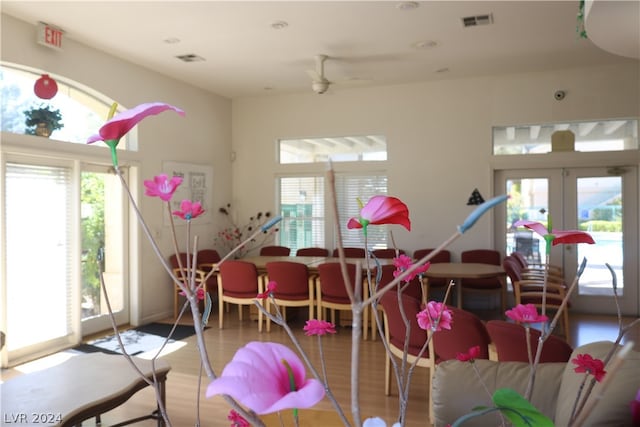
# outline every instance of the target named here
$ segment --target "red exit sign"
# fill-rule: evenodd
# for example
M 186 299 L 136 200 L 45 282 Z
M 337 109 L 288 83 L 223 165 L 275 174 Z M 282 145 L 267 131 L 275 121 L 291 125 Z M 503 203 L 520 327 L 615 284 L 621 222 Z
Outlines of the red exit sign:
M 45 23 L 39 22 L 37 30 L 37 43 L 56 49 L 61 50 L 62 48 L 63 31 L 60 29 Z

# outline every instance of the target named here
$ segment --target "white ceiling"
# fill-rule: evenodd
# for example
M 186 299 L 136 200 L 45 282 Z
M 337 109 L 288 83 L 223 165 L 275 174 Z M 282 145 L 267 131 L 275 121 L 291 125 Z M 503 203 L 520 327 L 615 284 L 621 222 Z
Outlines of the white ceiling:
M 304 70 L 314 69 L 314 56 L 321 53 L 330 56 L 325 65 L 326 77 L 334 83 L 328 92 L 368 85 L 384 85 L 505 73 L 536 71 L 611 63 L 634 60 L 604 51 L 589 40 L 578 38 L 576 30 L 579 1 L 437 1 L 417 2 L 418 8 L 402 10 L 400 1 L 253 1 L 225 1 L 160 1 L 154 2 L 102 1 L 1 1 L 2 12 L 33 24 L 40 21 L 60 27 L 65 33 L 64 37 L 102 50 L 113 55 L 229 98 L 258 95 L 311 91 L 311 79 Z M 462 24 L 462 17 L 492 14 L 494 24 L 465 28 Z M 612 24 L 608 30 L 628 39 L 638 34 L 639 20 L 631 19 L 629 30 Z M 637 8 L 638 1 L 597 1 L 607 9 L 607 4 Z M 205 59 L 201 62 L 181 62 L 176 55 L 195 54 Z M 435 46 L 416 50 L 414 43 L 434 41 Z M 271 28 L 275 21 L 285 21 L 289 25 L 279 30 Z M 640 52 L 640 40 L 633 40 L 630 47 Z M 166 39 L 179 39 L 177 43 L 165 43 Z

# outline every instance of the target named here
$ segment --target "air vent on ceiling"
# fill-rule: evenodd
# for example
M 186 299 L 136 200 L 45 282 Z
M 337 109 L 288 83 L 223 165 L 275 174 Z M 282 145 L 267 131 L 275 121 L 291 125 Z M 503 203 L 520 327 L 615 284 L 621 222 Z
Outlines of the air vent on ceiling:
M 205 59 L 195 54 L 187 54 L 183 55 L 179 55 L 175 57 L 185 62 L 197 62 L 204 61 Z
M 493 23 L 493 18 L 492 14 L 487 14 L 483 15 L 480 15 L 465 17 L 462 18 L 463 26 L 466 27 L 478 26 L 485 25 L 489 25 Z

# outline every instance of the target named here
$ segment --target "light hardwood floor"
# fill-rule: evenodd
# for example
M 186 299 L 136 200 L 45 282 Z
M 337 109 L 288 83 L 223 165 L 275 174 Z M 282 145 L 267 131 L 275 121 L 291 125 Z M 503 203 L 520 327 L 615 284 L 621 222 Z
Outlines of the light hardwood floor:
M 198 377 L 200 366 L 194 336 L 185 339 L 187 345 L 163 357 L 173 366 L 167 381 L 167 408 L 174 426 L 179 427 L 196 425 L 196 397 L 198 393 Z M 360 377 L 360 406 L 363 417 L 378 416 L 386 420 L 390 426 L 398 412 L 397 388 L 392 384 L 392 396 L 384 396 L 384 349 L 380 339 L 361 342 Z M 238 321 L 236 312 L 233 308 L 230 315 L 225 315 L 225 328 L 219 331 L 215 317 L 210 320 L 211 327 L 205 331 L 207 350 L 215 371 L 219 373 L 238 348 L 250 341 L 270 341 L 290 344 L 290 340 L 280 328 L 274 325 L 270 333 L 258 333 L 256 321 Z M 350 413 L 350 390 L 349 385 L 351 337 L 350 328 L 339 328 L 337 334 L 323 337 L 323 348 L 329 372 L 329 385 L 346 413 Z M 614 340 L 617 334 L 617 322 L 615 318 L 604 316 L 588 316 L 573 314 L 571 319 L 573 332 L 568 339 L 573 346 L 599 340 Z M 407 426 L 428 426 L 428 377 L 426 369 L 417 368 L 413 376 L 407 412 Z M 141 391 L 120 407 L 103 415 L 103 427 L 126 419 L 150 412 L 155 406 L 151 389 Z M 200 394 L 200 426 L 230 426 L 227 418 L 229 407 L 219 396 L 208 400 L 204 397 L 207 381 L 202 380 Z M 319 358 L 317 337 L 306 337 L 302 331 L 304 320 L 291 322 L 293 327 L 305 350 L 315 365 L 319 367 Z M 634 341 L 639 350 L 640 336 L 640 326 L 625 339 Z M 331 411 L 331 406 L 326 397 L 315 409 Z M 154 426 L 156 422 L 149 420 L 135 424 L 139 426 Z M 88 420 L 83 426 L 95 426 L 94 420 Z

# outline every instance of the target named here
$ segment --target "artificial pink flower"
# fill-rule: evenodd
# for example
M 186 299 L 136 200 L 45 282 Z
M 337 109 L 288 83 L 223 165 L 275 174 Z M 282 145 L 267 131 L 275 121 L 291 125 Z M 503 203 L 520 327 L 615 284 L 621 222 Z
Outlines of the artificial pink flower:
M 421 311 L 416 315 L 419 327 L 425 330 L 439 331 L 443 329 L 451 329 L 452 318 L 452 314 L 451 310 L 447 309 L 445 304 L 434 301 L 430 301 L 425 309 Z
M 258 294 L 256 298 L 261 299 L 263 300 L 270 297 L 271 294 L 275 291 L 277 287 L 277 283 L 275 281 L 271 281 L 269 282 L 268 282 L 266 290 L 263 292 Z
M 183 116 L 185 115 L 184 111 L 166 103 L 155 102 L 141 104 L 129 110 L 119 113 L 105 123 L 99 130 L 99 134 L 93 135 L 88 138 L 87 143 L 92 143 L 98 141 L 110 141 L 117 145 L 118 141 L 138 123 L 148 116 L 155 115 L 167 110 L 172 110 Z
M 466 362 L 468 361 L 472 363 L 476 360 L 480 353 L 480 346 L 474 346 L 470 348 L 469 349 L 467 353 L 457 353 L 456 358 L 458 360 L 462 362 Z
M 403 226 L 410 231 L 410 225 L 409 212 L 407 206 L 397 198 L 383 195 L 377 195 L 370 198 L 366 205 L 361 209 L 359 218 L 350 218 L 347 224 L 348 229 L 357 228 L 363 228 L 365 233 L 368 225 L 385 224 L 398 224 Z
M 635 400 L 631 401 L 630 404 L 632 416 L 632 422 L 634 427 L 640 427 L 640 389 L 639 389 L 636 396 Z
M 305 335 L 309 336 L 316 335 L 320 336 L 324 335 L 328 333 L 335 334 L 336 332 L 335 325 L 330 322 L 322 320 L 313 319 L 311 320 L 307 320 L 305 325 L 303 329 L 305 331 Z
M 413 266 L 413 260 L 408 256 L 403 254 L 393 259 L 393 262 L 396 269 L 393 274 L 395 278 L 399 276 L 406 270 Z M 407 282 L 409 282 L 419 275 L 422 274 L 428 270 L 430 266 L 430 262 L 426 262 L 426 263 L 417 268 L 404 279 Z
M 512 224 L 516 227 L 523 226 L 533 231 L 546 238 L 545 236 L 553 236 L 552 245 L 554 246 L 558 244 L 574 244 L 583 243 L 594 244 L 595 242 L 590 234 L 577 230 L 558 230 L 554 229 L 549 232 L 547 228 L 542 223 L 528 220 L 520 220 Z
M 204 213 L 200 202 L 193 202 L 190 200 L 186 199 L 181 202 L 180 206 L 180 210 L 174 211 L 173 210 L 173 214 L 183 219 L 188 220 L 194 219 Z
M 228 417 L 227 417 L 231 422 L 231 423 L 230 427 L 250 427 L 250 423 L 242 417 L 239 413 L 232 409 L 229 413 Z
M 221 375 L 210 383 L 207 388 L 206 397 L 222 394 L 230 395 L 242 404 L 260 415 L 293 408 L 308 408 L 313 406 L 323 399 L 325 393 L 323 384 L 315 379 L 307 379 L 304 364 L 294 352 L 283 344 L 268 342 L 254 342 L 249 343 L 237 351 L 232 359 L 224 368 Z
M 604 369 L 604 364 L 602 360 L 598 359 L 594 359 L 591 355 L 587 354 L 578 354 L 576 358 L 572 359 L 573 364 L 577 365 L 574 371 L 577 373 L 584 373 L 593 375 L 595 377 L 596 381 L 600 382 L 604 377 L 606 373 Z
M 515 321 L 519 323 L 524 323 L 528 324 L 537 323 L 542 323 L 547 321 L 548 317 L 544 315 L 539 315 L 536 306 L 533 304 L 519 304 L 515 307 L 505 312 L 506 316 Z
M 170 180 L 166 174 L 159 174 L 153 178 L 153 180 L 144 180 L 145 191 L 145 195 L 153 197 L 158 197 L 164 201 L 170 201 L 173 195 L 183 180 L 183 177 L 173 176 Z
M 203 288 L 198 288 L 196 292 L 197 298 L 199 300 L 204 300 L 205 298 L 205 292 Z M 185 292 L 183 291 L 182 290 L 179 294 L 183 296 L 186 296 Z

